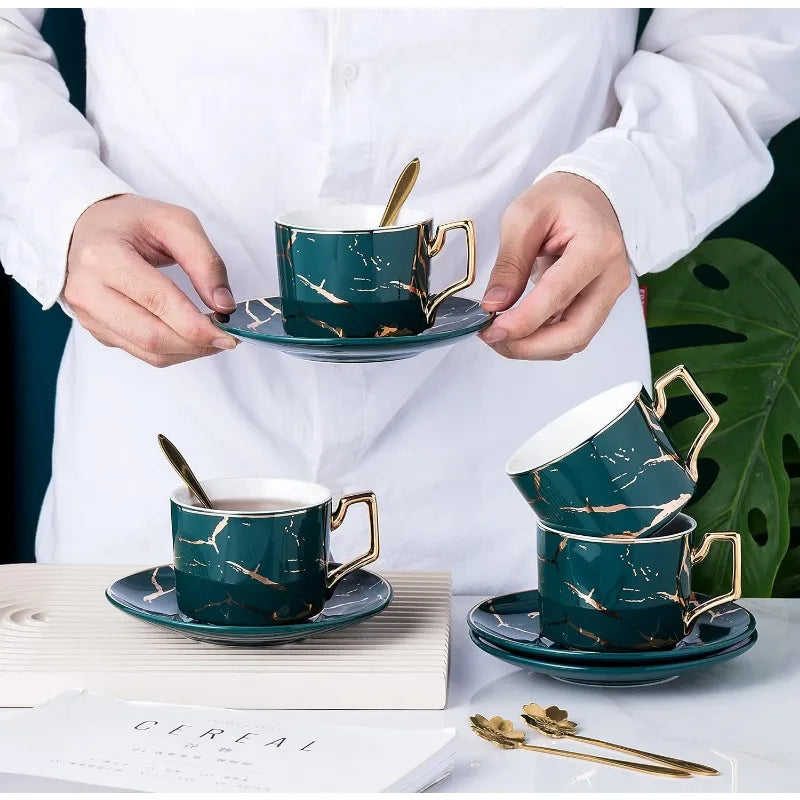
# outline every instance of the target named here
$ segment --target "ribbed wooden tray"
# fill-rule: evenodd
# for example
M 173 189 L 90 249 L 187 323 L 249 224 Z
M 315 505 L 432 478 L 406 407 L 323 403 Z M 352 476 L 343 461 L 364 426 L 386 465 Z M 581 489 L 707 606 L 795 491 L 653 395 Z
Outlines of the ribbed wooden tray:
M 195 641 L 137 620 L 110 606 L 103 593 L 110 582 L 145 567 L 122 566 L 21 564 L 0 566 L 0 707 L 33 706 L 70 687 L 105 692 L 122 699 L 237 708 L 286 709 L 442 709 L 446 703 L 448 668 L 451 585 L 448 573 L 384 572 L 394 589 L 394 600 L 383 612 L 359 624 L 292 644 L 267 647 L 228 647 Z

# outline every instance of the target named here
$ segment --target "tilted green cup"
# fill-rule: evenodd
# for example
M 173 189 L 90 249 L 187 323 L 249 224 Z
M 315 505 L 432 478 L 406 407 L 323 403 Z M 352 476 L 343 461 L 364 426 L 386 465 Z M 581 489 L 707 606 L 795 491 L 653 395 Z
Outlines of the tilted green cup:
M 688 633 L 699 616 L 710 609 L 739 598 L 741 594 L 741 545 L 739 533 L 705 533 L 699 547 L 692 548 L 691 538 L 697 522 L 682 513 L 655 535 L 639 539 L 598 538 L 553 530 L 539 523 L 537 538 L 539 611 L 542 636 L 564 646 L 583 650 L 606 651 L 629 651 L 671 648 Z M 703 560 L 716 541 L 729 541 L 733 549 L 733 565 L 730 592 L 698 604 L 691 594 L 691 573 L 693 565 Z
M 379 228 L 383 207 L 370 205 L 329 204 L 283 214 L 275 222 L 276 245 L 284 329 L 292 336 L 316 338 L 367 338 L 419 334 L 434 324 L 438 306 L 442 301 L 472 284 L 475 278 L 475 238 L 472 220 L 462 220 L 440 225 L 432 236 L 432 217 L 428 214 L 403 208 L 396 225 Z M 458 228 L 465 230 L 467 241 L 466 276 L 435 295 L 430 292 L 431 259 L 444 247 L 447 233 Z
M 614 387 L 578 405 L 541 429 L 510 458 L 505 470 L 543 524 L 557 529 L 594 536 L 623 535 L 633 538 L 652 534 L 675 517 L 692 497 L 697 481 L 697 460 L 702 446 L 719 421 L 716 411 L 684 366 L 679 365 L 654 382 L 655 404 L 639 382 L 631 382 Z M 667 406 L 666 386 L 677 378 L 685 383 L 709 417 L 685 457 L 679 454 L 661 420 Z
M 267 511 L 244 511 L 233 508 L 207 509 L 198 506 L 185 487 L 177 488 L 171 495 L 172 530 L 177 604 L 182 613 L 193 619 L 216 624 L 263 626 L 298 622 L 320 612 L 331 589 L 346 575 L 375 561 L 379 554 L 378 510 L 375 495 L 367 492 L 343 496 L 334 510 L 330 490 L 318 484 L 286 479 L 224 478 L 201 482 L 215 507 L 223 499 L 239 498 L 281 500 L 285 507 Z M 330 532 L 342 525 L 349 507 L 357 503 L 366 503 L 369 513 L 370 541 L 368 551 L 347 564 L 333 565 L 330 560 Z

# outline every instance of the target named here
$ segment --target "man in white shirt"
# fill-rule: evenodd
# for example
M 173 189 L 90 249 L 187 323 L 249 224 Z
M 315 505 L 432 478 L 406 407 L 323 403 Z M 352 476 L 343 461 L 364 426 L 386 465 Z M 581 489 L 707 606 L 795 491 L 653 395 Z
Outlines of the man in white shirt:
M 176 481 L 154 445 L 160 430 L 182 447 L 201 477 L 247 474 L 313 479 L 339 492 L 372 488 L 379 496 L 383 551 L 379 567 L 450 568 L 459 591 L 485 592 L 535 584 L 534 517 L 503 474 L 506 456 L 535 430 L 572 404 L 630 378 L 649 383 L 647 342 L 634 274 L 666 268 L 768 183 L 772 167 L 765 142 L 800 113 L 800 13 L 792 11 L 655 10 L 635 53 L 636 10 L 397 11 L 86 11 L 87 120 L 70 106 L 50 50 L 38 34 L 42 9 L 0 11 L 0 261 L 47 308 L 58 300 L 75 318 L 59 373 L 52 481 L 44 502 L 37 539 L 38 560 L 164 563 L 171 558 L 167 495 Z M 382 203 L 402 164 L 416 154 L 423 164 L 413 201 L 441 221 L 471 216 L 478 232 L 478 277 L 473 293 L 500 314 L 482 337 L 394 364 L 311 364 L 234 340 L 217 329 L 202 311 L 229 311 L 236 300 L 278 293 L 271 220 L 280 212 L 326 199 Z M 434 287 L 451 283 L 462 268 L 457 246 L 451 245 L 434 265 Z M 335 553 L 353 551 L 364 534 L 350 522 L 335 534 Z

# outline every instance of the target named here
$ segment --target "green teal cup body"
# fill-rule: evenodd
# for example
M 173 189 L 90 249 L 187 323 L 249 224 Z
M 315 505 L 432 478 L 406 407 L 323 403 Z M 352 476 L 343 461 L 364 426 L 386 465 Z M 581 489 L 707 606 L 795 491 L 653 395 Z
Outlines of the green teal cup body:
M 697 523 L 686 514 L 678 514 L 664 529 L 649 537 L 631 540 L 592 537 L 558 531 L 539 525 L 537 539 L 539 609 L 542 636 L 562 646 L 583 650 L 606 651 L 633 651 L 671 648 L 689 633 L 694 622 L 704 611 L 741 597 L 741 559 L 739 534 L 730 532 L 705 534 L 699 547 L 692 549 L 691 538 Z M 694 602 L 691 590 L 692 565 L 702 560 L 716 540 L 730 542 L 733 549 L 733 567 L 730 592 L 702 603 Z
M 215 506 L 231 498 L 283 500 L 286 507 L 268 511 L 241 511 L 234 508 L 209 510 L 195 505 L 184 487 L 175 490 L 171 497 L 172 533 L 177 605 L 181 612 L 192 619 L 217 624 L 264 626 L 298 622 L 320 612 L 331 590 L 344 575 L 377 559 L 379 552 L 377 505 L 374 495 L 369 492 L 345 496 L 333 510 L 331 491 L 317 484 L 284 479 L 233 478 L 205 481 L 201 483 Z M 361 502 L 368 504 L 370 523 L 370 546 L 367 552 L 345 565 L 333 565 L 330 559 L 330 532 L 341 524 L 349 506 Z
M 403 209 L 397 225 L 382 228 L 378 226 L 383 207 L 367 205 L 330 204 L 284 214 L 275 221 L 276 248 L 284 329 L 292 336 L 316 338 L 366 338 L 416 335 L 434 324 L 437 307 L 445 299 L 473 283 L 475 275 L 475 242 L 472 221 L 463 220 L 440 226 L 432 234 L 432 218 L 426 213 Z M 456 228 L 463 228 L 467 237 L 467 264 L 465 277 L 434 296 L 430 290 L 431 259 L 443 248 L 447 232 Z
M 678 366 L 654 382 L 655 403 L 640 383 L 632 382 L 617 386 L 578 405 L 546 426 L 525 443 L 510 459 L 506 468 L 510 478 L 543 524 L 560 530 L 594 536 L 620 535 L 635 538 L 653 534 L 673 519 L 692 497 L 697 482 L 697 460 L 701 448 L 720 418 L 684 366 Z M 667 405 L 665 387 L 677 378 L 684 381 L 709 417 L 685 458 L 678 453 L 661 420 Z

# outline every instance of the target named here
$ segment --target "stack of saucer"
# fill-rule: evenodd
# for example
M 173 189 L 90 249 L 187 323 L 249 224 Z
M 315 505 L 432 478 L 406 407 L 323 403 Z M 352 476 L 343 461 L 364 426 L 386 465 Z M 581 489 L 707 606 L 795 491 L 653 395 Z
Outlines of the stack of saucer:
M 696 490 L 698 453 L 720 418 L 684 366 L 678 366 L 654 382 L 655 404 L 640 383 L 623 384 L 586 401 L 549 424 L 524 444 L 511 458 L 506 471 L 537 515 L 538 589 L 488 599 L 471 610 L 468 621 L 473 642 L 485 652 L 519 666 L 568 681 L 591 685 L 640 685 L 663 682 L 690 671 L 741 655 L 756 643 L 757 634 L 752 614 L 734 602 L 741 596 L 741 544 L 738 532 L 705 533 L 694 547 L 695 520 L 680 512 Z M 665 387 L 676 378 L 684 381 L 709 417 L 685 457 L 680 456 L 660 420 L 666 409 Z M 714 543 L 731 545 L 733 560 L 730 590 L 714 598 L 691 591 L 691 567 L 705 558 Z

